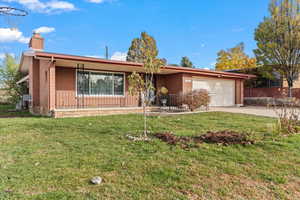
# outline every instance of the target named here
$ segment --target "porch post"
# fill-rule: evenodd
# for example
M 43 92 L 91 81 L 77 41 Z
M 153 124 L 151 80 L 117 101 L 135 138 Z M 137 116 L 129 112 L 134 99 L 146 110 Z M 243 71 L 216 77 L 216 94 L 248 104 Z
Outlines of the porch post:
M 56 80 L 55 74 L 56 76 L 55 69 L 55 62 L 51 62 L 49 69 L 49 110 L 50 112 L 54 110 L 56 106 L 56 88 L 55 84 Z
M 241 106 L 244 106 L 244 80 L 241 80 Z
M 235 83 L 235 98 L 236 106 L 243 106 L 244 102 L 244 80 L 236 80 Z

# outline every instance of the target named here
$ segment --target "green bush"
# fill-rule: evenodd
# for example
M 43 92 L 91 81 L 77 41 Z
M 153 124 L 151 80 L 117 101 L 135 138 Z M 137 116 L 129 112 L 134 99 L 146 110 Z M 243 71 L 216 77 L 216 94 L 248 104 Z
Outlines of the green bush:
M 4 60 L 2 64 L 0 62 L 0 86 L 4 88 L 5 90 L 5 102 L 7 103 L 14 104 L 18 103 L 21 98 L 21 96 L 25 90 L 25 86 L 17 84 L 17 82 L 21 79 L 23 75 L 20 73 L 19 69 L 19 65 L 16 60 L 12 55 L 6 54 Z

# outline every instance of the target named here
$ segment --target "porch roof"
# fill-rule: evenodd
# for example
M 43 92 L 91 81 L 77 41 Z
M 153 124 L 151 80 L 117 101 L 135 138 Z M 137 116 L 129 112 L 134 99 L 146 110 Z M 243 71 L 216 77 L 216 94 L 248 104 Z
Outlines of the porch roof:
M 64 54 L 45 52 L 41 51 L 37 51 L 33 53 L 35 59 L 44 59 L 56 62 L 56 66 L 61 67 L 67 67 L 76 68 L 77 64 L 85 64 L 85 69 L 98 70 L 115 71 L 126 72 L 132 72 L 134 71 L 139 72 L 143 72 L 143 64 L 139 63 L 121 61 L 101 59 L 99 58 L 80 56 Z M 208 70 L 196 68 L 192 68 L 169 66 L 165 66 L 161 69 L 160 74 L 166 74 L 187 73 L 197 75 L 201 75 L 222 78 L 220 77 L 230 78 L 249 79 L 255 77 L 255 76 L 247 74 L 243 74 L 227 72 Z M 22 61 L 24 57 L 28 57 L 28 54 L 24 53 L 23 52 Z M 21 62 L 21 71 L 28 70 L 23 67 Z

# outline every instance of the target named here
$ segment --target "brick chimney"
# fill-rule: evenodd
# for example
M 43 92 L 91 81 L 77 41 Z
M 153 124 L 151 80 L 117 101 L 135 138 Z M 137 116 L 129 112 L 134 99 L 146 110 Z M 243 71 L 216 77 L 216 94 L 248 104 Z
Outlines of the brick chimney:
M 35 50 L 39 51 L 43 51 L 44 49 L 44 39 L 40 34 L 40 33 L 33 32 L 33 34 L 30 40 L 29 44 L 29 48 Z

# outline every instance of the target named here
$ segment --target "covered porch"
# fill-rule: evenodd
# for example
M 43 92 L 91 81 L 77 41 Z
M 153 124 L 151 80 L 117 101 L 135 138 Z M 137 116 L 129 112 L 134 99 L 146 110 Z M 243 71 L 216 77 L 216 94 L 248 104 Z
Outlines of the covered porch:
M 134 71 L 144 73 L 144 70 L 141 64 L 106 60 L 101 60 L 92 58 L 75 56 L 70 56 L 58 54 L 56 55 L 39 52 L 33 57 L 25 57 L 22 70 L 29 73 L 27 77 L 29 84 L 29 92 L 31 97 L 30 102 L 30 109 L 32 113 L 53 116 L 60 116 L 56 113 L 69 112 L 73 116 L 75 111 L 80 115 L 88 115 L 112 113 L 134 113 L 141 112 L 142 110 L 139 96 L 131 96 L 129 93 L 129 87 L 128 76 Z M 157 91 L 161 87 L 170 85 L 170 92 L 172 92 L 172 99 L 170 96 L 170 101 L 176 97 L 174 96 L 182 91 L 182 79 L 177 77 L 180 72 L 173 70 L 162 69 L 160 73 L 155 75 L 154 85 Z M 152 108 L 160 106 L 160 102 L 157 95 L 153 93 Z M 172 81 L 167 80 L 169 77 Z

